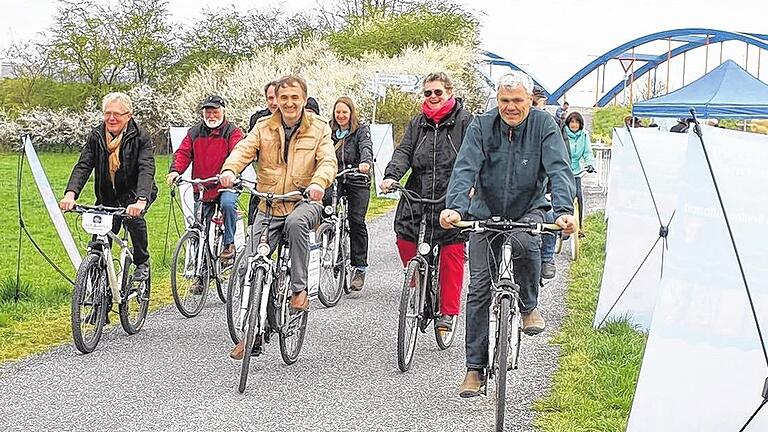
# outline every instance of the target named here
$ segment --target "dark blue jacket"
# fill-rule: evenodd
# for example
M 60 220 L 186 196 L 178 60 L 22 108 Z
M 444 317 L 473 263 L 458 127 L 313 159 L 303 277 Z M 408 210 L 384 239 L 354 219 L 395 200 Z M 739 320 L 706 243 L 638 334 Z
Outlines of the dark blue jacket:
M 552 183 L 552 202 L 555 218 L 567 214 L 572 215 L 575 186 L 569 163 L 569 156 L 557 124 L 549 113 L 533 109 L 521 124 L 512 128 L 502 121 L 497 108 L 475 118 L 468 128 L 456 160 L 448 186 L 446 207 L 458 211 L 464 219 L 484 219 L 494 216 L 517 220 L 531 210 L 536 209 L 548 210 L 551 206 L 545 198 L 545 184 L 548 176 Z M 468 194 L 473 185 L 476 190 L 471 202 Z M 510 128 L 512 139 L 510 143 Z

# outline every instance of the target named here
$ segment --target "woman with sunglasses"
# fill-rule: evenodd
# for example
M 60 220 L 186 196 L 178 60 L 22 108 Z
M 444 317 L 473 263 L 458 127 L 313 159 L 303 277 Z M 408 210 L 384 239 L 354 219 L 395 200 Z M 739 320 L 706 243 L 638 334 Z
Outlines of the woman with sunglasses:
M 453 85 L 449 77 L 443 72 L 429 74 L 424 80 L 421 113 L 410 121 L 400 144 L 394 151 L 391 162 L 387 166 L 381 188 L 385 193 L 411 169 L 411 173 L 404 187 L 428 199 L 437 199 L 445 195 L 455 160 L 472 116 L 463 106 L 462 101 L 453 96 Z M 451 331 L 452 317 L 460 313 L 464 263 L 464 237 L 458 229 L 445 230 L 439 226 L 439 216 L 445 205 L 422 206 L 401 200 L 396 211 L 395 221 L 396 243 L 403 265 L 416 255 L 420 221 L 424 210 L 429 212 L 429 221 L 425 238 L 431 245 L 440 244 L 440 317 L 435 324 L 439 330 Z

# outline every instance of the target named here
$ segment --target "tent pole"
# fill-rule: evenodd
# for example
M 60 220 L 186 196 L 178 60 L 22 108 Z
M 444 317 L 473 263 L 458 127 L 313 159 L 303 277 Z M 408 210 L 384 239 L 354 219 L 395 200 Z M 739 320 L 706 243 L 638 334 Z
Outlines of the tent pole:
M 684 52 L 683 55 L 683 63 L 682 82 L 682 86 L 685 86 L 685 78 L 686 60 L 686 52 Z
M 710 36 L 707 34 L 705 42 L 705 75 L 708 71 L 708 64 L 709 46 Z
M 667 64 L 667 73 L 665 91 L 666 95 L 669 91 L 670 72 L 671 66 L 671 38 L 668 38 L 668 43 Z

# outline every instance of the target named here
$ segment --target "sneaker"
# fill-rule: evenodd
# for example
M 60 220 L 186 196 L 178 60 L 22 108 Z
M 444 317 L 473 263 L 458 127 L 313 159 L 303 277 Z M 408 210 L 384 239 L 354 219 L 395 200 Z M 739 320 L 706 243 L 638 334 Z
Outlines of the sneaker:
M 435 320 L 435 328 L 441 331 L 447 332 L 451 332 L 453 330 L 452 326 L 453 322 L 453 316 L 449 315 L 442 315 Z
M 221 252 L 219 258 L 222 260 L 228 260 L 233 259 L 236 253 L 236 249 L 234 244 L 227 244 Z
M 200 279 L 201 278 L 195 278 L 195 279 L 194 283 L 190 286 L 189 291 L 190 294 L 197 295 L 201 295 L 203 291 L 203 285 Z
M 541 272 L 541 277 L 544 279 L 552 279 L 555 277 L 556 273 L 556 267 L 554 261 L 549 261 L 551 262 L 544 262 L 542 263 Z
M 137 264 L 133 276 L 133 280 L 141 282 L 147 280 L 149 276 L 149 267 L 148 263 Z
M 352 279 L 351 277 L 350 287 L 352 291 L 361 291 L 363 288 L 365 282 L 366 270 L 362 268 L 355 268 L 353 272 Z
M 459 388 L 459 396 L 463 398 L 469 398 L 479 396 L 484 385 L 484 378 L 479 370 L 468 369 L 464 379 Z
M 533 310 L 527 313 L 522 313 L 523 329 L 522 329 L 525 334 L 531 336 L 536 335 L 544 331 L 545 327 L 545 321 L 540 313 L 536 307 Z

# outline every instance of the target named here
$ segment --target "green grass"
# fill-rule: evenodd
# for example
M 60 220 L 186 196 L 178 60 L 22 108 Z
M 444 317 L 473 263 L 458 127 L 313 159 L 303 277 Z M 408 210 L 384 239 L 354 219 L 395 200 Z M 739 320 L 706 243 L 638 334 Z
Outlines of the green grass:
M 571 265 L 569 289 L 566 297 L 567 317 L 561 330 L 553 342 L 561 347 L 560 366 L 554 377 L 550 396 L 533 404 L 539 415 L 535 423 L 540 432 L 592 432 L 625 431 L 646 341 L 645 335 L 635 330 L 625 322 L 613 322 L 598 330 L 593 330 L 592 325 L 605 258 L 605 227 L 603 214 L 599 213 L 586 218 L 586 229 L 589 234 L 582 244 L 582 256 Z
M 18 165 L 18 154 L 0 154 L 0 193 L 6 203 L 5 211 L 0 213 L 0 255 L 0 362 L 16 359 L 71 340 L 69 305 L 72 288 L 35 250 L 27 238 L 23 236 L 20 274 L 19 301 L 15 302 L 18 229 L 18 219 L 16 182 Z M 166 244 L 166 229 L 168 221 L 170 198 L 164 179 L 169 160 L 169 156 L 156 156 L 156 180 L 160 189 L 158 198 L 147 214 L 150 253 L 152 257 L 153 287 L 152 306 L 156 308 L 172 302 L 169 280 L 169 268 L 172 251 L 178 238 L 172 219 Z M 74 280 L 75 272 L 53 227 L 28 166 L 25 161 L 22 180 L 22 213 L 26 226 L 43 251 Z M 40 158 L 55 195 L 60 198 L 78 155 L 43 153 Z M 79 226 L 79 221 L 75 214 L 66 214 L 65 218 L 81 251 L 85 250 L 88 237 Z M 371 201 L 368 214 L 369 219 L 385 213 L 396 205 L 396 201 L 374 197 Z M 95 202 L 92 178 L 84 189 L 78 202 L 89 204 Z M 177 207 L 178 226 L 183 234 L 183 222 Z M 247 209 L 247 197 L 241 197 L 243 208 Z

